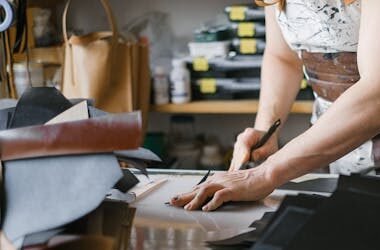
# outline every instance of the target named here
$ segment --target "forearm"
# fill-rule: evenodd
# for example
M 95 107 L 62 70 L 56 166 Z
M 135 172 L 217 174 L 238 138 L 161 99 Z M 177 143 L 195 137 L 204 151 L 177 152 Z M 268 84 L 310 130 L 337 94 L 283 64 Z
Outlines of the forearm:
M 345 92 L 317 122 L 315 125 L 286 145 L 269 159 L 265 164 L 271 177 L 274 181 L 276 186 L 322 166 L 326 166 L 354 149 L 380 132 L 380 91 L 374 84 L 367 81 L 361 80 Z
M 260 99 L 258 112 L 256 117 L 255 128 L 259 130 L 267 130 L 272 123 L 279 118 L 284 122 L 286 119 L 298 92 L 300 88 L 300 84 L 303 76 L 301 63 L 294 61 L 290 61 L 270 51 L 266 51 L 264 56 L 262 68 L 262 73 L 261 77 L 262 81 L 261 86 Z

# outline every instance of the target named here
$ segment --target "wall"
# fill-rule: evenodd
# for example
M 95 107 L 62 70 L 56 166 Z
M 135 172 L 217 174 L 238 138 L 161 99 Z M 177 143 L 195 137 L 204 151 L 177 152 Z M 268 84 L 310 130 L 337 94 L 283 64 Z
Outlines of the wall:
M 114 12 L 118 20 L 119 27 L 122 27 L 132 19 L 151 11 L 160 11 L 170 13 L 170 22 L 176 25 L 172 25 L 172 29 L 176 37 L 190 37 L 194 28 L 199 27 L 202 22 L 207 21 L 219 14 L 223 13 L 223 6 L 235 3 L 249 3 L 252 1 L 222 0 L 191 0 L 193 1 L 185 0 L 110 0 Z M 106 17 L 100 7 L 99 1 L 89 0 L 77 0 L 72 2 L 72 7 L 69 14 L 69 23 L 74 23 L 76 27 L 80 27 L 87 31 L 97 30 L 106 27 Z

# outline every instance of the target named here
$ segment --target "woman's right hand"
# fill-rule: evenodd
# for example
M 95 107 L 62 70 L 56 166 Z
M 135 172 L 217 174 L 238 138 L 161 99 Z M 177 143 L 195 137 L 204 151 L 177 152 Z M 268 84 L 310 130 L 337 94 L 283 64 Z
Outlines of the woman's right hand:
M 239 134 L 235 143 L 234 148 L 233 156 L 229 170 L 230 171 L 234 171 L 239 169 L 242 164 L 250 160 L 251 147 L 258 143 L 258 142 L 264 134 L 264 131 L 257 130 L 253 128 L 246 128 L 245 131 Z M 258 162 L 263 161 L 278 150 L 278 144 L 277 133 L 271 136 L 269 140 L 261 147 L 257 149 L 252 152 L 252 159 Z

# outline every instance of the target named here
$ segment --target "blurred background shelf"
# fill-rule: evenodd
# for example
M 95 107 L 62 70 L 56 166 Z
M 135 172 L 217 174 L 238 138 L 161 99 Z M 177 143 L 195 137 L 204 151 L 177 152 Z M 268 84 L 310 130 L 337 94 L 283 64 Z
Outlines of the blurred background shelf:
M 54 47 L 32 48 L 29 49 L 29 56 L 30 61 L 37 62 L 37 63 L 52 64 L 61 65 L 63 61 L 63 56 L 64 52 L 63 47 L 59 46 L 54 46 Z M 14 55 L 14 61 L 17 62 L 25 61 L 26 59 L 26 53 L 18 53 Z
M 185 104 L 177 104 L 155 105 L 151 106 L 151 111 L 165 113 L 193 114 L 252 114 L 257 112 L 258 108 L 258 100 L 234 100 L 232 101 L 196 101 Z M 313 105 L 313 101 L 296 101 L 293 105 L 291 112 L 294 114 L 311 114 Z

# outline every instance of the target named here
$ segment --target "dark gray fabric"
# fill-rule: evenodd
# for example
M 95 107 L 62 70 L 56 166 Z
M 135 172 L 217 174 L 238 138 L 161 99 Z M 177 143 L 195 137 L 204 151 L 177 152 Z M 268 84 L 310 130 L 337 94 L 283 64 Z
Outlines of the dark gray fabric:
M 9 121 L 15 109 L 14 106 L 13 108 L 9 108 L 3 109 L 0 110 L 0 130 L 4 130 L 7 129 L 8 125 L 8 121 Z
M 138 159 L 146 161 L 150 161 L 161 162 L 162 160 L 155 154 L 151 151 L 147 149 L 139 147 L 141 148 L 134 150 L 129 150 L 115 151 L 114 154 L 118 157 L 122 158 L 126 158 L 130 159 L 130 158 L 134 159 Z
M 107 193 L 116 183 L 122 176 L 122 174 L 115 156 L 111 154 L 101 154 L 97 155 L 65 156 L 31 159 L 27 160 L 9 161 L 4 163 L 5 173 L 4 183 L 5 187 L 6 199 L 5 214 L 3 226 L 3 230 L 6 236 L 13 242 L 29 234 L 49 230 L 73 221 L 93 210 L 101 203 Z
M 73 106 L 56 88 L 52 87 L 33 87 L 26 90 L 21 97 L 17 104 L 15 111 L 9 124 L 9 128 L 16 128 L 35 125 L 43 124 L 50 120 L 59 114 Z
M 106 112 L 90 106 L 88 107 L 89 111 L 89 116 L 92 117 L 96 117 L 103 116 L 108 114 L 110 114 Z

